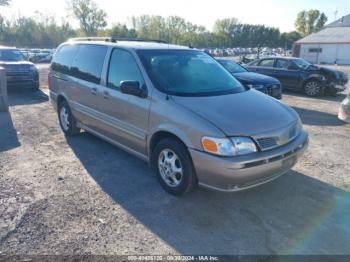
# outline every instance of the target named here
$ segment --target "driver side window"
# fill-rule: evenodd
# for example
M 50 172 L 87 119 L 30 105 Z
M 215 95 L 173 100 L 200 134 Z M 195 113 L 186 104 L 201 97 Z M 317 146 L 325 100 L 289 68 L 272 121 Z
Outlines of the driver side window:
M 114 49 L 111 56 L 108 74 L 107 86 L 114 89 L 120 89 L 120 83 L 124 81 L 138 81 L 141 87 L 144 83 L 144 81 L 139 67 L 131 53 L 125 50 L 119 49 Z

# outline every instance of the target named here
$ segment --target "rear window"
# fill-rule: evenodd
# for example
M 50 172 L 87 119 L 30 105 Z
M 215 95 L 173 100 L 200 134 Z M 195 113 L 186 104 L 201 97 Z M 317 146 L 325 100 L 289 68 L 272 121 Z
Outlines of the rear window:
M 71 70 L 71 75 L 77 78 L 98 84 L 100 83 L 101 78 L 101 74 L 105 58 L 107 51 L 108 46 L 98 45 L 80 45 L 79 50 L 73 61 Z
M 70 68 L 74 58 L 76 55 L 79 48 L 79 46 L 77 45 L 64 45 L 57 51 L 53 58 L 52 65 L 52 69 L 55 71 L 66 74 L 70 74 Z

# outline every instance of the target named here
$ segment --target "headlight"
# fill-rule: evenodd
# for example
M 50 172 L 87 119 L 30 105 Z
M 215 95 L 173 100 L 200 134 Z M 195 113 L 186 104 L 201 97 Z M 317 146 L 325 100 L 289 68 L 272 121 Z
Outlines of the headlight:
M 232 156 L 243 155 L 251 153 L 257 152 L 257 148 L 253 140 L 247 137 L 220 138 L 204 137 L 202 139 L 202 144 L 204 151 L 217 155 L 224 156 Z
M 264 88 L 264 85 L 258 85 L 248 84 L 247 86 L 252 89 L 259 89 Z

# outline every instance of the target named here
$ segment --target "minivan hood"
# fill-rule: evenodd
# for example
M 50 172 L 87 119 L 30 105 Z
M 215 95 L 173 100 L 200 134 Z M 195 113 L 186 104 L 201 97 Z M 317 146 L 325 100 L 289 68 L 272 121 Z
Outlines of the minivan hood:
M 213 124 L 228 136 L 253 136 L 270 131 L 285 127 L 297 121 L 298 117 L 297 113 L 288 106 L 283 104 L 275 99 L 255 90 L 250 90 L 245 92 L 227 95 L 204 97 L 187 97 L 173 96 L 173 100 L 178 104 L 190 110 Z

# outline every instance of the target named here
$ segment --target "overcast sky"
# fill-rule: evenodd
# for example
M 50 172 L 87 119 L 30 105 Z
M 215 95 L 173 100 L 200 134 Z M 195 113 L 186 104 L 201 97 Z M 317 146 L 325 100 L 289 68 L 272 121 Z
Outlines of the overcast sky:
M 212 1 L 206 0 L 177 0 L 173 1 L 163 0 L 94 0 L 98 5 L 107 12 L 109 25 L 116 23 L 130 23 L 130 16 L 136 16 L 144 14 L 159 15 L 163 16 L 176 15 L 180 16 L 193 23 L 204 25 L 207 29 L 212 30 L 215 19 L 230 17 L 237 17 L 241 23 L 264 24 L 268 26 L 278 27 L 282 31 L 290 31 L 294 29 L 294 21 L 298 12 L 304 9 L 309 9 L 313 8 L 318 9 L 326 13 L 330 22 L 334 20 L 336 10 L 338 10 L 338 18 L 346 14 L 350 13 L 350 0 L 248 0 L 216 0 Z M 31 16 L 37 11 L 53 15 L 59 19 L 62 17 L 67 17 L 67 0 L 12 0 L 11 6 L 6 8 L 1 8 L 0 12 L 8 17 L 20 14 L 22 15 Z

